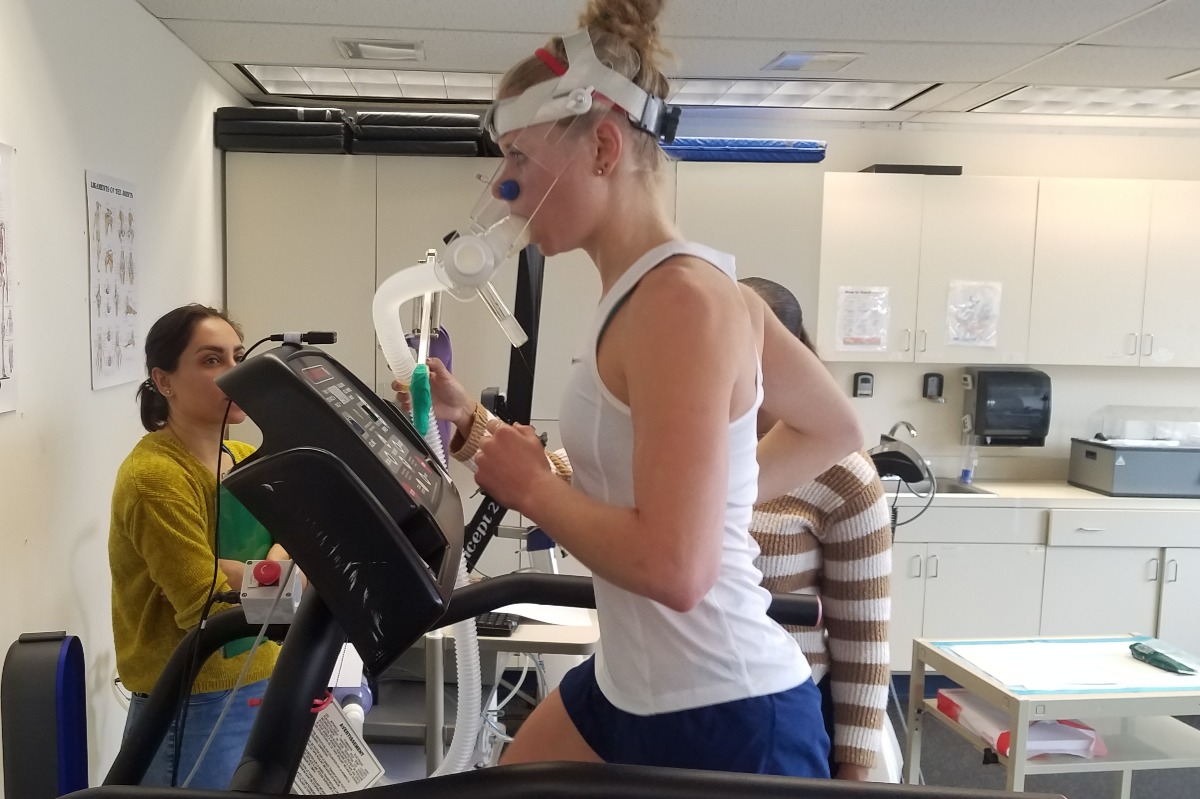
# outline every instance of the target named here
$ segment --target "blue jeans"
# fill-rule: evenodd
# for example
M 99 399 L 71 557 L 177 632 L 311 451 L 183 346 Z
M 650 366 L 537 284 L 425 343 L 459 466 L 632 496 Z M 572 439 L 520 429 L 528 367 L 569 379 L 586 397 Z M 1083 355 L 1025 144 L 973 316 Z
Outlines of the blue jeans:
M 224 790 L 228 787 L 241 757 L 258 710 L 257 702 L 252 706 L 249 700 L 262 698 L 268 683 L 266 679 L 242 687 L 224 719 L 189 787 Z M 183 740 L 175 786 L 182 786 L 195 765 L 198 758 L 233 690 L 191 694 L 184 723 Z M 170 786 L 177 739 L 176 720 L 173 720 L 141 784 L 156 786 Z M 125 728 L 126 735 L 148 700 L 145 696 L 134 695 L 131 699 Z

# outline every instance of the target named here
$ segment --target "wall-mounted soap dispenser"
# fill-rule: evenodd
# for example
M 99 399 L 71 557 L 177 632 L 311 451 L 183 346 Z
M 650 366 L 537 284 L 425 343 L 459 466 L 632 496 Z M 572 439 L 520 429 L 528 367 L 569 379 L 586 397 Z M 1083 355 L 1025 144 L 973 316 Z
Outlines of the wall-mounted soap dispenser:
M 942 403 L 946 402 L 943 396 L 944 382 L 944 377 L 941 373 L 931 372 L 923 374 L 922 383 L 922 396 L 925 398 L 935 402 Z

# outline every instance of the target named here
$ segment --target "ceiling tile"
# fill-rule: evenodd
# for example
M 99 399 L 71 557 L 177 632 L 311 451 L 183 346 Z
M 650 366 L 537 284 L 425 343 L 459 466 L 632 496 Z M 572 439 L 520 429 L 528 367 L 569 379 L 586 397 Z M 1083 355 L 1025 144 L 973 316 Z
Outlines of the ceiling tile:
M 1172 88 L 1168 78 L 1200 67 L 1200 46 L 1191 50 L 1080 45 L 1065 50 L 1029 67 L 1015 71 L 1006 78 L 1006 82 L 1056 86 L 1125 87 L 1151 87 Z

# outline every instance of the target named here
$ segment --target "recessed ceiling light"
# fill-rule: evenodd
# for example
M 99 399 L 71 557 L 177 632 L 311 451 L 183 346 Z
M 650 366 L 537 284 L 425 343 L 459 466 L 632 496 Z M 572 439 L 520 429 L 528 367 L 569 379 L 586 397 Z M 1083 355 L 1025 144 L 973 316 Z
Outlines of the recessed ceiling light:
M 335 39 L 339 49 L 347 59 L 420 61 L 424 60 L 423 44 L 419 42 L 407 42 L 383 40 Z
M 319 96 L 388 100 L 446 100 L 472 103 L 489 102 L 494 98 L 500 76 L 487 73 L 468 73 L 410 70 L 242 65 L 243 70 L 268 94 Z
M 242 65 L 242 69 L 268 94 L 285 94 L 387 100 L 432 100 L 479 103 L 494 100 L 501 75 L 496 74 L 384 69 Z M 676 105 L 871 110 L 891 111 L 935 84 L 895 83 L 798 79 L 694 79 L 672 79 L 668 100 Z
M 862 57 L 862 53 L 844 52 L 820 52 L 786 51 L 761 68 L 762 71 L 786 70 L 790 71 L 833 72 L 840 70 Z
M 1081 87 L 1026 86 L 975 108 L 971 111 L 984 113 L 1153 117 L 1200 118 L 1200 89 L 1181 88 L 1174 89 L 1101 88 Z
M 934 84 L 889 83 L 858 81 L 680 79 L 671 82 L 670 102 L 681 105 L 699 106 L 703 105 L 824 109 L 891 110 L 930 88 Z

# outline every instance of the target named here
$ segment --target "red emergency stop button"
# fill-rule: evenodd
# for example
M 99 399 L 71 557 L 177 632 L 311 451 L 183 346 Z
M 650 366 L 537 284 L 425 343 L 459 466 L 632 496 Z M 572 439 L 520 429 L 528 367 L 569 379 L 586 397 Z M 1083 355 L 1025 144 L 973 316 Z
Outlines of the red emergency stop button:
M 267 560 L 262 560 L 255 564 L 252 571 L 253 576 L 256 582 L 260 585 L 276 585 L 281 575 L 281 566 L 277 561 Z

